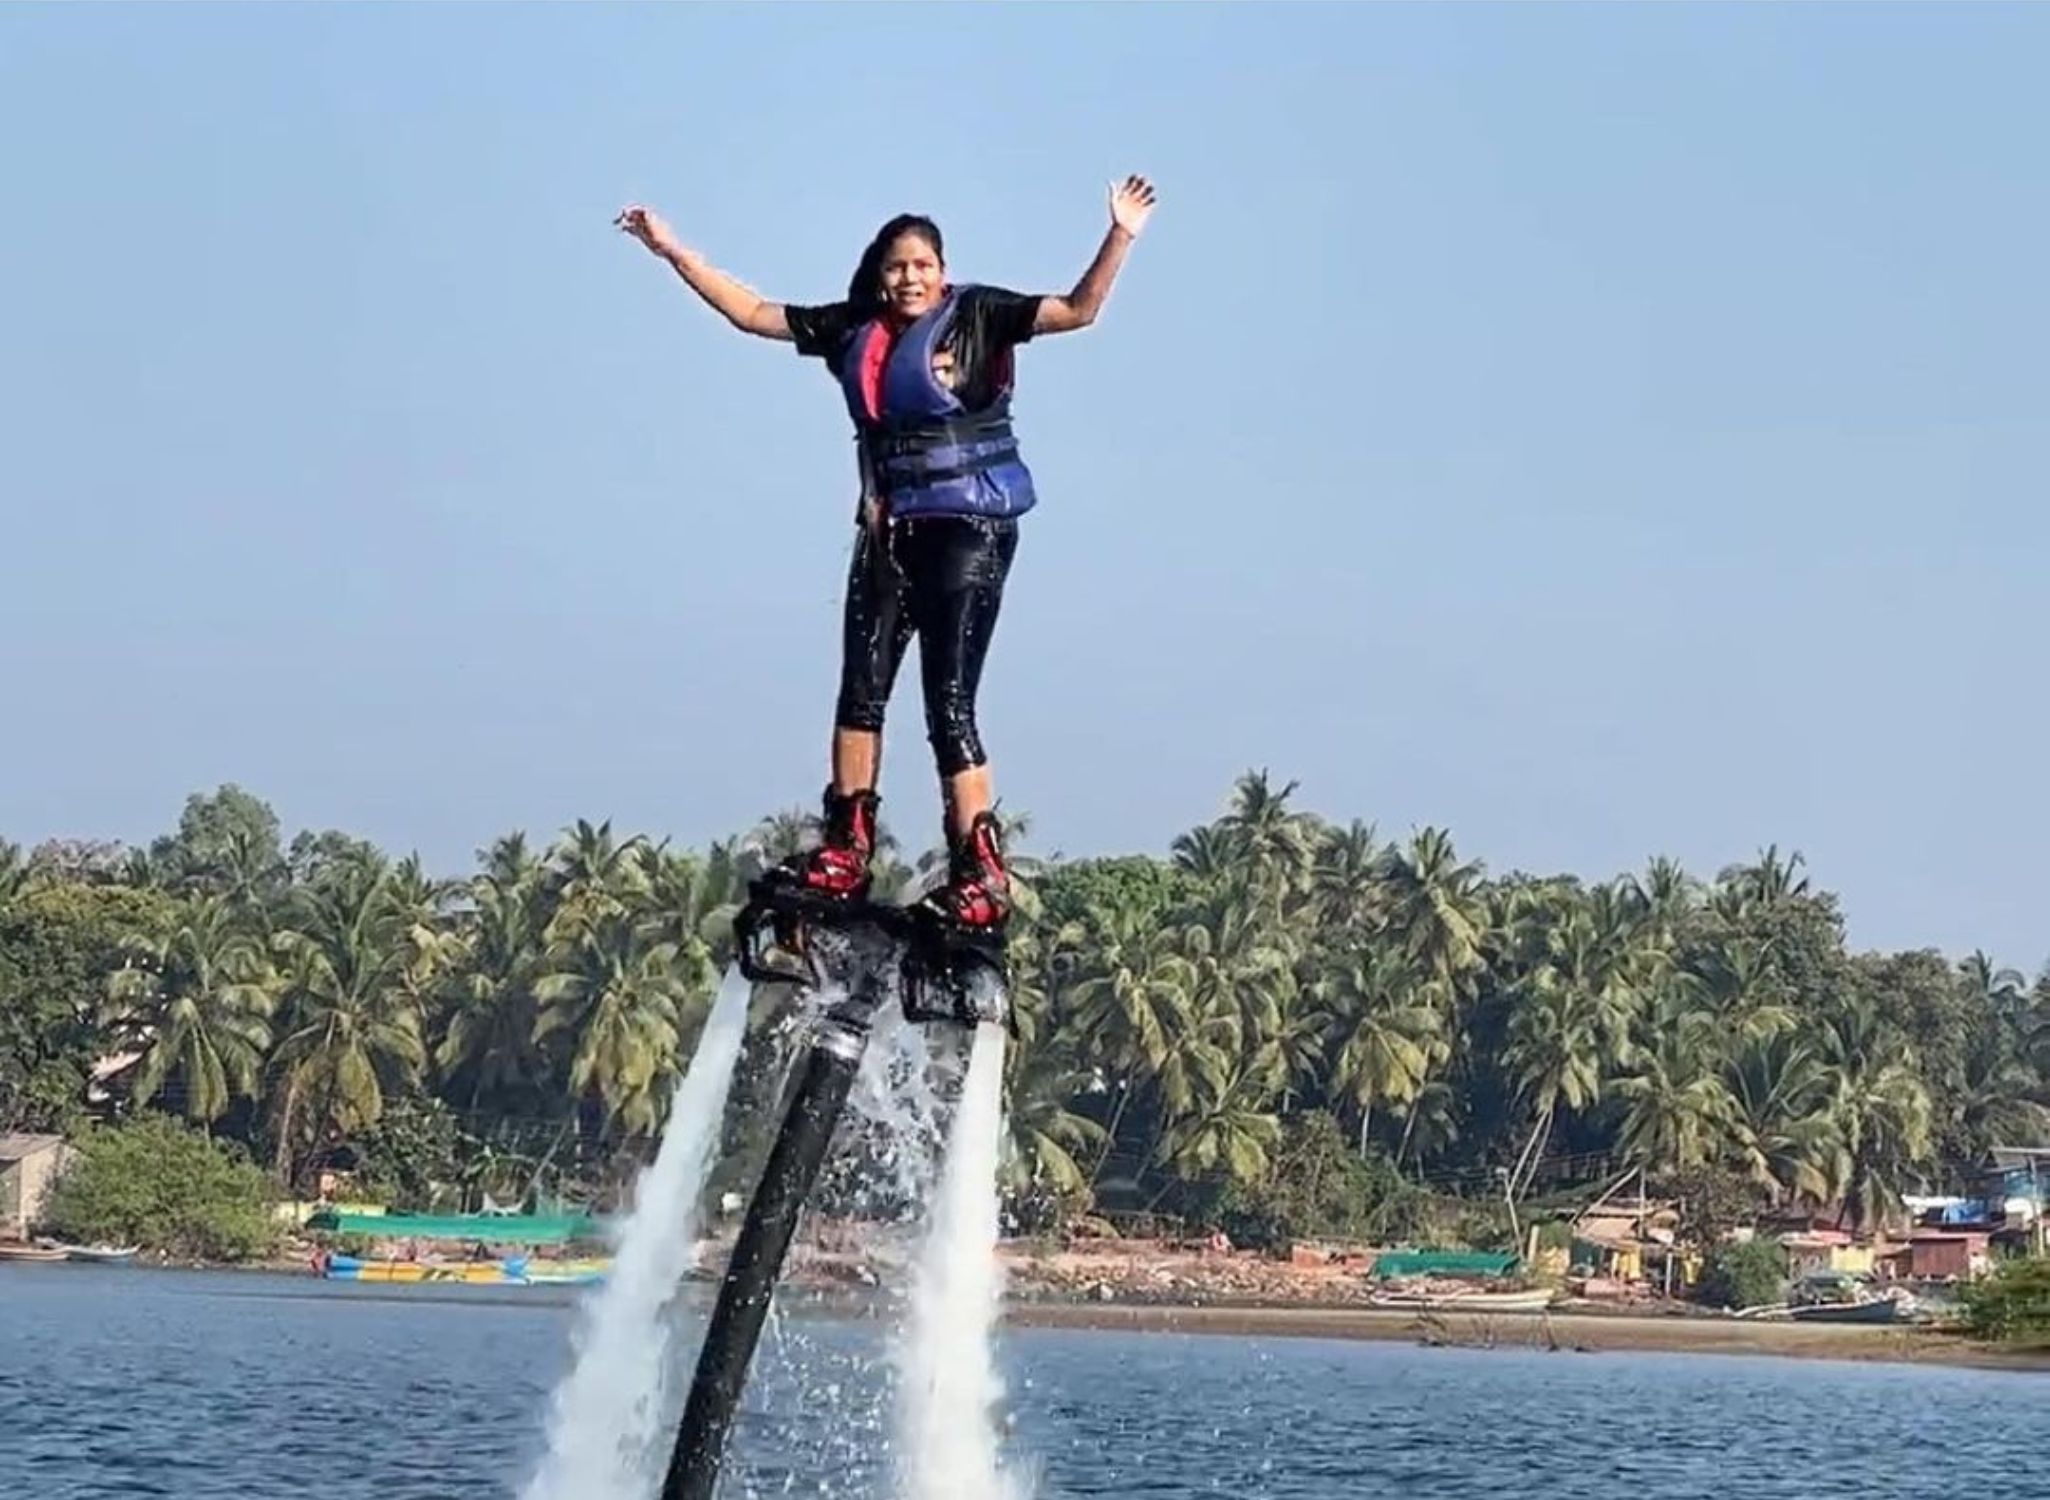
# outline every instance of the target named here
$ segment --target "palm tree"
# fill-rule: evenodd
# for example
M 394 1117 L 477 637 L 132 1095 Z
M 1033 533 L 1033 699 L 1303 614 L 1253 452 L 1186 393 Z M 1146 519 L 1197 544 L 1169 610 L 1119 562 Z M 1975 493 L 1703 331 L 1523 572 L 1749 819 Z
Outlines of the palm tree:
M 1192 1010 L 1228 1030 L 1234 1050 L 1253 1048 L 1280 1029 L 1281 1019 L 1295 992 L 1294 953 L 1288 929 L 1263 906 L 1250 900 L 1245 887 L 1234 884 L 1213 891 L 1207 900 L 1197 902 L 1187 921 L 1172 925 L 1175 944 L 1190 968 Z
M 1245 1063 L 1247 1071 L 1268 1093 L 1279 1096 L 1284 1114 L 1293 1110 L 1300 1098 L 1318 1094 L 1326 1069 L 1327 1040 L 1334 1022 L 1315 989 L 1292 985 L 1271 1028 L 1256 1036 L 1246 1050 Z
M 563 834 L 552 852 L 549 881 L 556 908 L 551 924 L 551 936 L 570 935 L 628 910 L 637 909 L 648 893 L 648 879 L 642 856 L 647 841 L 638 834 L 622 842 L 614 838 L 609 820 L 595 826 L 581 819 Z
M 1739 1050 L 1727 1082 L 1734 1106 L 1729 1149 L 1738 1166 L 1777 1203 L 1799 1198 L 1820 1203 L 1846 1174 L 1841 1136 L 1829 1109 L 1833 1081 L 1812 1040 L 1788 1029 L 1750 1038 Z
M 743 870 L 750 877 L 811 847 L 820 835 L 823 825 L 817 813 L 791 808 L 774 814 L 758 823 L 741 842 L 740 849 Z
M 1236 870 L 1265 902 L 1277 902 L 1306 883 L 1319 839 L 1316 821 L 1309 815 L 1289 810 L 1288 801 L 1297 787 L 1293 781 L 1275 791 L 1265 770 L 1243 774 L 1236 783 L 1230 807 L 1217 826 L 1232 855 Z
M 1199 1018 L 1194 1007 L 1194 975 L 1178 944 L 1179 932 L 1132 912 L 1121 910 L 1091 920 L 1097 924 L 1079 962 L 1067 998 L 1075 1054 L 1093 1059 L 1107 1074 L 1116 1097 L 1107 1124 L 1106 1156 L 1096 1163 L 1099 1172 L 1116 1140 L 1127 1109 L 1141 1093 L 1157 1094 L 1168 1113 L 1187 1108 L 1194 1093 L 1190 1071 L 1210 1064 L 1210 1052 L 1195 1031 Z
M 4 840 L 0 840 L 0 912 L 4 912 L 26 887 L 29 879 L 29 868 L 18 845 Z
M 658 938 L 674 944 L 693 990 L 710 994 L 733 955 L 732 921 L 745 893 L 734 883 L 730 861 L 723 869 L 711 862 L 649 846 L 643 856 L 648 892 L 646 908 Z
M 1985 1014 L 2007 1021 L 2018 1021 L 2027 1008 L 2026 981 L 2019 972 L 2011 968 L 1997 968 L 1983 951 L 1976 950 L 1958 965 L 1959 979 L 1966 993 Z
M 408 984 L 408 965 L 415 959 L 403 910 L 395 899 L 392 869 L 377 859 L 338 863 L 321 885 L 296 890 L 288 925 L 272 939 L 282 977 L 281 1025 L 272 1064 L 284 1081 L 278 1093 L 278 1159 L 289 1177 L 303 1128 L 318 1145 L 379 1119 L 387 1093 L 411 1083 L 427 1061 L 420 1015 Z
M 1193 1108 L 1170 1123 L 1153 1153 L 1153 1160 L 1166 1165 L 1186 1180 L 1221 1170 L 1237 1182 L 1256 1183 L 1268 1177 L 1272 1152 L 1280 1142 L 1280 1123 L 1265 1107 L 1268 1098 L 1257 1082 L 1241 1072 L 1216 1079 Z
M 274 978 L 259 944 L 240 928 L 229 897 L 208 896 L 188 907 L 182 922 L 167 935 L 132 935 L 124 942 L 125 962 L 107 981 L 108 1009 L 104 1017 L 122 1047 L 139 1051 L 130 1097 L 136 1105 L 145 1105 L 170 1083 L 186 1117 L 207 1124 L 219 1119 L 237 1097 L 256 1097 L 264 1055 L 272 1042 L 268 1021 L 275 1004 Z
M 1842 1198 L 1844 1213 L 1858 1224 L 1872 1224 L 1897 1206 L 1910 1169 L 1928 1158 L 1932 1142 L 1931 1105 L 1911 1048 L 1897 1029 L 1882 1019 L 1876 1004 L 1864 994 L 1844 994 L 1819 1029 L 1821 1056 L 1831 1071 L 1832 1093 L 1829 1109 L 1843 1144 L 1842 1170 L 1835 1186 Z
M 1079 1156 L 1100 1157 L 1110 1144 L 1109 1134 L 1101 1124 L 1071 1110 L 1070 1104 L 1095 1087 L 1096 1075 L 1050 1048 L 1019 1048 L 1012 1053 L 1011 1084 L 1005 1118 L 1008 1137 L 1006 1174 L 1011 1192 L 1021 1195 L 1029 1191 L 1072 1200 L 1087 1198 L 1091 1176 Z
M 1809 894 L 1809 881 L 1799 872 L 1805 860 L 1798 851 L 1782 860 L 1777 845 L 1764 849 L 1755 864 L 1732 866 L 1720 872 L 1711 907 L 1727 921 L 1740 921 L 1753 910 L 1773 908 Z
M 1422 1163 L 1448 1151 L 1460 1138 L 1460 1093 L 1445 1078 L 1431 1078 L 1426 1081 L 1411 1102 L 1400 1111 L 1404 1124 L 1393 1163 L 1398 1170 L 1414 1146 L 1416 1162 Z
M 1513 1197 L 1535 1176 L 1561 1104 L 1574 1111 L 1587 1110 L 1601 1095 L 1605 1062 L 1618 1059 L 1614 1040 L 1627 1032 L 1627 1018 L 1612 991 L 1587 983 L 1587 975 L 1547 963 L 1529 975 L 1509 1022 L 1509 1037 L 1501 1057 L 1532 1120 L 1531 1132 L 1509 1181 Z
M 207 883 L 225 899 L 232 910 L 245 920 L 260 922 L 289 882 L 286 866 L 273 841 L 252 828 L 239 826 L 230 828 Z
M 553 969 L 534 989 L 542 1008 L 535 1034 L 538 1043 L 560 1033 L 568 1038 L 567 1092 L 573 1100 L 596 1098 L 608 1117 L 637 1132 L 651 1131 L 660 1120 L 661 1099 L 657 1085 L 678 1070 L 680 1043 L 692 990 L 675 944 L 655 938 L 651 924 L 614 912 L 571 939 L 559 939 L 549 951 Z
M 1319 983 L 1317 994 L 1331 1025 L 1333 1052 L 1330 1073 L 1332 1094 L 1350 1102 L 1357 1111 L 1360 1153 L 1366 1155 L 1371 1118 L 1376 1107 L 1405 1108 L 1419 1096 L 1434 1065 L 1446 1057 L 1442 1010 L 1430 996 L 1431 981 L 1419 984 L 1406 955 L 1387 946 L 1353 952 L 1336 960 Z
M 1179 948 L 1177 929 L 1152 924 L 1133 914 L 1119 913 L 1095 933 L 1071 991 L 1070 1002 L 1078 1040 L 1085 1052 L 1118 1071 L 1161 1070 L 1194 1017 L 1194 975 Z
M 1315 922 L 1328 929 L 1370 931 L 1379 927 L 1383 919 L 1383 878 L 1389 857 L 1371 824 L 1354 821 L 1345 830 L 1327 829 L 1316 849 L 1310 880 Z
M 1656 941 L 1669 948 L 1673 944 L 1682 928 L 1698 907 L 1701 895 L 1700 884 L 1674 860 L 1661 856 L 1652 859 L 1643 878 L 1630 877 L 1628 884 Z
M 2020 1035 L 2014 1028 L 1988 1025 L 1978 1028 L 1964 1054 L 1962 1080 L 1950 1103 L 1951 1138 L 1958 1153 L 1980 1160 L 1995 1146 L 2040 1138 L 2050 1127 L 2050 1088 L 2019 1050 Z
M 1413 838 L 1408 850 L 1391 854 L 1386 863 L 1388 932 L 1402 947 L 1416 971 L 1450 995 L 1459 995 L 1482 963 L 1487 911 L 1479 864 L 1458 861 L 1449 833 L 1428 826 Z
M 1234 877 L 1241 867 L 1237 842 L 1218 825 L 1212 824 L 1192 829 L 1173 840 L 1170 852 L 1174 866 L 1203 884 L 1219 883 Z
M 465 1095 L 472 1110 L 488 1095 L 517 1096 L 532 1089 L 545 1077 L 545 1059 L 535 1040 L 540 1008 L 535 989 L 548 970 L 543 937 L 549 920 L 540 862 L 524 857 L 523 847 L 500 846 L 505 858 L 492 858 L 470 884 L 473 909 L 463 934 L 460 961 L 454 964 L 442 995 L 448 1011 L 434 1055 L 445 1080 Z
M 1677 975 L 1662 990 L 1647 1020 L 1645 1040 L 1633 1048 L 1634 1069 L 1616 1081 L 1613 1089 L 1625 1108 L 1618 1141 L 1626 1157 L 1655 1175 L 1674 1175 L 1710 1163 L 1723 1151 L 1737 1106 L 1719 1072 L 1724 1044 L 1711 1015 L 1691 1004 L 1692 987 Z

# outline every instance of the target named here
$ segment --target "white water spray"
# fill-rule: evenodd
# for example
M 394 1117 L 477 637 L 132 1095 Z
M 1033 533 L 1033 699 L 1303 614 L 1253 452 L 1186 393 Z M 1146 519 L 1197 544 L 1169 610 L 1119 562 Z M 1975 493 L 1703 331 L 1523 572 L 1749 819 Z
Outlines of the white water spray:
M 996 1172 L 1001 1139 L 1004 1032 L 998 1024 L 976 1026 L 965 1079 L 912 1288 L 910 1318 L 898 1349 L 898 1463 L 905 1500 L 1015 1500 L 1019 1487 L 999 1467 L 996 1408 L 1005 1393 L 994 1360 L 994 1335 L 1003 1284 L 996 1254 L 999 1218 Z
M 656 1486 L 682 1395 L 671 1378 L 677 1322 L 675 1300 L 697 1243 L 698 1202 L 718 1142 L 725 1105 L 746 1025 L 752 987 L 735 969 L 727 974 L 685 1076 L 677 1086 L 657 1157 L 636 1183 L 636 1201 L 605 1286 L 585 1305 L 573 1341 L 575 1363 L 553 1398 L 547 1452 L 521 1500 L 643 1500 Z

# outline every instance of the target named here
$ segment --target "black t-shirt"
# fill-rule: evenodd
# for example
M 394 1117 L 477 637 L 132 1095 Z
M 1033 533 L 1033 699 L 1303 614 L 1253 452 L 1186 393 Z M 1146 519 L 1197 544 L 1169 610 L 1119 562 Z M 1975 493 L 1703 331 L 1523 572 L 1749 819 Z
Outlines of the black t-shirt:
M 936 369 L 952 361 L 952 387 L 970 411 L 986 408 L 1011 382 L 1010 349 L 1030 340 L 1042 297 L 990 286 L 972 285 L 958 291 L 953 319 L 935 349 Z M 843 301 L 815 306 L 785 305 L 786 320 L 799 355 L 821 358 L 837 379 L 855 333 L 875 315 Z

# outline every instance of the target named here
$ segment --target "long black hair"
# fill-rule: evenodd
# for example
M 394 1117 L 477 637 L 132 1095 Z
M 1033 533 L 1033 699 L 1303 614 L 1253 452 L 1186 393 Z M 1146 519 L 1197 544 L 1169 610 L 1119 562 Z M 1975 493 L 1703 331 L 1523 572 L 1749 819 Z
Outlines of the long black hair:
M 895 216 L 882 226 L 862 254 L 848 286 L 847 301 L 857 309 L 879 311 L 885 302 L 880 283 L 882 261 L 892 243 L 903 234 L 914 232 L 930 244 L 936 257 L 944 264 L 944 247 L 940 229 L 933 220 L 923 215 L 906 213 Z

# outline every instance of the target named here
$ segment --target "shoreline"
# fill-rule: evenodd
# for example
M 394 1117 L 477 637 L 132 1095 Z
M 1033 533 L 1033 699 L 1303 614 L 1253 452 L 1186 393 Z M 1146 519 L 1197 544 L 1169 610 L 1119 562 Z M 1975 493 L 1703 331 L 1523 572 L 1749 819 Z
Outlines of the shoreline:
M 1003 1298 L 999 1320 L 1016 1328 L 1165 1333 L 1212 1337 L 1316 1338 L 1474 1349 L 1520 1349 L 1564 1353 L 1661 1353 L 1756 1356 L 1957 1367 L 2023 1373 L 2050 1373 L 2050 1348 L 2007 1349 L 1922 1326 L 1872 1326 L 1739 1320 L 1725 1316 L 1579 1308 L 1546 1312 L 1444 1312 L 1381 1308 L 1330 1300 L 1220 1300 L 1213 1296 L 1112 1298 L 1038 1284 L 1013 1273 L 1013 1288 Z M 304 1260 L 280 1258 L 238 1265 L 137 1262 L 132 1269 L 306 1277 L 312 1289 L 333 1284 L 311 1275 Z M 799 1272 L 787 1285 L 813 1310 L 865 1303 L 878 1288 Z M 379 1290 L 399 1297 L 448 1287 L 450 1283 L 384 1284 Z
M 1478 1349 L 1525 1349 L 1566 1353 L 1644 1352 L 1760 1356 L 1932 1365 L 2050 1374 L 2050 1350 L 2008 1350 L 1922 1328 L 1739 1321 L 1727 1318 L 1576 1312 L 1533 1314 L 1419 1313 L 1407 1310 L 1321 1306 L 1234 1306 L 1010 1300 L 1004 1304 L 1003 1321 L 1012 1326 L 1199 1335 L 1318 1338 Z

